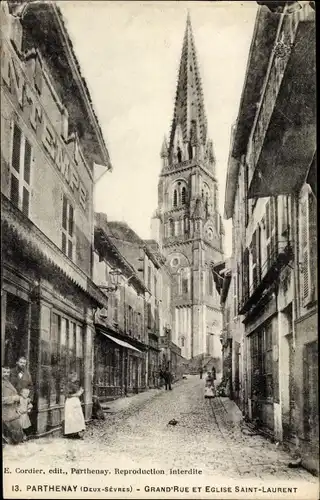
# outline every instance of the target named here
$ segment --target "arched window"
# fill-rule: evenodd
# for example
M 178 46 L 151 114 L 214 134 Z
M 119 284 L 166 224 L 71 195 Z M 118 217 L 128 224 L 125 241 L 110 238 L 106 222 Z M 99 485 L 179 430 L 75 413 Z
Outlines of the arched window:
M 177 190 L 175 188 L 173 195 L 173 206 L 176 207 L 177 207 L 177 198 L 178 198 L 177 194 Z
M 183 185 L 181 193 L 181 201 L 182 205 L 185 205 L 186 203 L 186 189 Z
M 177 158 L 179 163 L 181 163 L 182 159 L 182 153 L 180 147 L 178 147 L 177 150 Z
M 204 190 L 202 188 L 202 198 L 204 198 Z
M 183 336 L 181 339 L 181 347 L 184 347 L 185 345 L 185 339 Z
M 187 233 L 189 229 L 189 221 L 188 217 L 185 217 L 184 220 L 184 232 Z
M 188 146 L 188 150 L 189 160 L 192 160 L 193 156 L 193 151 L 191 143 L 189 141 Z

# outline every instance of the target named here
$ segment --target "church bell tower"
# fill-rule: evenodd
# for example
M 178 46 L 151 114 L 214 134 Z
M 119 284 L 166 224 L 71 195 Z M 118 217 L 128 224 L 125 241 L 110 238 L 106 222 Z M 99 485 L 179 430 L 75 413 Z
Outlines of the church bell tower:
M 159 243 L 174 276 L 174 287 L 172 297 L 175 311 L 173 340 L 181 349 L 183 357 L 190 359 L 206 356 L 221 358 L 220 336 L 222 325 L 219 296 L 214 284 L 211 268 L 211 264 L 223 260 L 224 230 L 218 207 L 219 198 L 213 142 L 208 138 L 203 93 L 190 17 L 188 14 L 183 44 L 176 93 L 172 125 L 168 139 L 163 139 L 160 155 L 162 163 L 158 186 L 158 207 L 152 219 L 152 235 Z

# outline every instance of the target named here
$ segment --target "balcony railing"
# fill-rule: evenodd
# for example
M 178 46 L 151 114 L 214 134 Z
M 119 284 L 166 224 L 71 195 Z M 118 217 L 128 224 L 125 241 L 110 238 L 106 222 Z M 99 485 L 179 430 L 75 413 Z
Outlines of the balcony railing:
M 248 312 L 254 304 L 258 303 L 258 300 L 261 296 L 262 292 L 266 290 L 275 282 L 281 271 L 290 261 L 293 257 L 292 247 L 290 241 L 286 240 L 287 241 L 278 241 L 270 254 L 262 266 L 258 275 L 249 288 L 245 292 L 242 300 L 239 305 L 239 314 L 244 314 Z

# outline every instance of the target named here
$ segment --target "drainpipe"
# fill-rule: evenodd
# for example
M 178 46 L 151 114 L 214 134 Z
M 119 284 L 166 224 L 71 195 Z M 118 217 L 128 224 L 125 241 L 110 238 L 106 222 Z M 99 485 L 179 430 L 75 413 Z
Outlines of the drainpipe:
M 295 354 L 296 346 L 296 324 L 295 324 L 298 313 L 299 293 L 299 282 L 298 278 L 299 264 L 299 240 L 298 236 L 299 226 L 299 219 L 298 200 L 294 192 L 290 195 L 291 207 L 291 229 L 293 252 L 293 286 L 292 309 L 292 337 L 293 351 Z M 293 460 L 301 461 L 301 453 L 297 427 L 295 419 L 294 420 L 295 448 L 293 455 Z
M 291 219 L 290 223 L 291 229 L 291 235 L 293 251 L 293 286 L 292 309 L 292 336 L 293 346 L 294 352 L 296 345 L 296 330 L 295 323 L 297 316 L 299 289 L 298 274 L 299 268 L 298 235 L 298 225 L 297 223 L 299 214 L 297 200 L 294 193 L 290 195 L 291 207 Z

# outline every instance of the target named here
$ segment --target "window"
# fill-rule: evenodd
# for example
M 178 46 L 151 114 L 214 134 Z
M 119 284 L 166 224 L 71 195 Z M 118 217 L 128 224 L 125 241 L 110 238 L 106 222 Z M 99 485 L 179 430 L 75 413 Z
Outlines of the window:
M 128 306 L 128 330 L 129 334 L 132 334 L 133 332 L 133 310 L 131 306 Z
M 175 224 L 172 218 L 171 220 L 170 218 L 169 223 L 169 236 L 174 236 L 175 234 Z
M 40 353 L 41 365 L 40 390 L 40 405 L 47 404 L 50 406 L 60 405 L 64 404 L 65 389 L 68 373 L 76 370 L 81 384 L 83 384 L 83 345 L 82 328 L 80 324 L 63 317 L 56 313 L 49 314 L 48 321 L 48 326 L 42 330 L 45 335 L 41 341 Z
M 137 337 L 140 338 L 141 338 L 142 334 L 142 324 L 141 313 L 138 312 L 137 315 Z
M 12 146 L 11 161 L 11 173 L 10 198 L 13 204 L 19 208 L 26 216 L 29 216 L 30 194 L 31 160 L 32 162 L 32 148 L 27 138 L 23 134 L 18 126 L 14 123 L 13 128 Z
M 213 288 L 214 290 L 213 283 L 213 278 L 212 273 L 209 269 L 208 274 L 208 293 L 211 297 L 213 294 Z
M 51 367 L 51 382 L 49 391 L 50 397 L 50 404 L 54 405 L 59 403 L 60 384 L 59 361 L 59 346 L 60 338 L 61 322 L 61 318 L 59 315 L 52 313 L 52 320 L 50 342 L 51 357 L 50 361 Z
M 152 327 L 152 316 L 151 305 L 149 302 L 147 305 L 147 326 L 150 330 Z
M 178 147 L 177 150 L 177 158 L 179 163 L 181 163 L 182 159 L 182 153 L 180 147 Z
M 267 202 L 266 207 L 266 239 L 267 259 L 268 265 L 267 263 L 268 270 L 273 263 L 276 256 L 277 245 L 276 234 L 276 205 L 275 198 L 271 197 L 269 201 Z
M 71 259 L 73 258 L 74 250 L 74 211 L 73 207 L 70 203 L 65 195 L 63 196 L 62 219 L 62 251 Z
M 118 323 L 118 315 L 119 305 L 119 301 L 118 297 L 114 297 L 114 301 L 113 316 L 113 321 L 116 323 Z
M 249 201 L 248 197 L 249 181 L 249 170 L 248 165 L 245 165 L 244 172 L 244 188 L 245 194 L 244 192 L 245 204 L 245 224 L 247 227 L 249 220 Z
M 249 251 L 246 247 L 243 254 L 242 265 L 242 297 L 244 301 L 248 299 L 249 295 Z
M 181 193 L 181 201 L 182 205 L 185 205 L 186 203 L 186 189 L 183 185 Z
M 150 291 L 151 289 L 151 266 L 148 266 L 148 287 Z
M 69 354 L 69 360 L 68 358 L 69 364 L 69 372 L 73 372 L 76 371 L 76 324 L 70 321 L 69 326 L 68 344 Z
M 252 395 L 264 398 L 273 399 L 274 395 L 273 361 L 272 323 L 270 322 L 259 330 L 252 334 L 250 338 L 251 352 L 252 385 Z
M 317 232 L 316 223 L 317 219 L 316 212 L 316 199 L 310 190 L 307 187 L 302 194 L 300 200 L 299 209 L 300 213 L 299 222 L 300 258 L 299 258 L 301 273 L 301 277 L 300 281 L 301 285 L 301 289 L 302 305 L 305 306 L 314 298 L 314 293 L 316 288 L 317 260 Z
M 154 278 L 154 296 L 157 297 L 157 279 L 155 275 Z
M 235 275 L 233 275 L 233 316 L 236 317 L 238 313 L 237 304 L 237 276 Z
M 183 336 L 181 339 L 181 347 L 185 347 L 185 339 Z
M 236 283 L 237 287 L 236 291 L 237 301 L 237 308 L 235 316 L 236 315 L 237 315 L 239 311 L 239 307 L 240 289 L 240 266 L 238 262 L 237 264 L 237 268 Z
M 290 233 L 289 229 L 290 225 L 290 218 L 289 220 L 291 210 L 290 209 L 290 196 L 286 195 L 282 197 L 282 207 L 281 228 L 281 235 L 287 237 L 287 239 L 289 239 Z
M 81 384 L 83 387 L 84 382 L 83 377 L 84 379 L 83 365 L 84 349 L 82 332 L 82 328 L 81 326 L 77 324 L 76 327 L 76 371 Z
M 187 233 L 188 233 L 189 229 L 189 221 L 188 217 L 185 217 L 184 220 L 184 232 Z
M 173 206 L 176 207 L 177 207 L 178 203 L 178 198 L 177 191 L 175 188 L 173 195 Z
M 252 288 L 255 289 L 258 285 L 260 281 L 261 277 L 261 229 L 258 224 L 258 228 L 254 232 L 252 236 L 251 249 L 251 276 Z
M 185 278 L 185 276 L 182 280 L 182 293 L 188 293 L 189 289 L 189 287 L 188 278 Z

